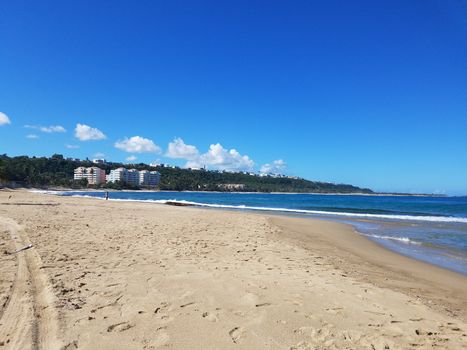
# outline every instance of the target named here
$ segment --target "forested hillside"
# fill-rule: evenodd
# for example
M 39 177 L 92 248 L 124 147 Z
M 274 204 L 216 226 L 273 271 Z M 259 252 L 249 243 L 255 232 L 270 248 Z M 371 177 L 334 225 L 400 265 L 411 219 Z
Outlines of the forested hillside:
M 88 160 L 76 160 L 64 159 L 62 155 L 56 154 L 49 158 L 43 157 L 30 157 L 26 156 L 12 157 L 5 155 L 0 155 L 0 180 L 7 182 L 13 182 L 26 187 L 55 187 L 78 188 L 87 187 L 87 183 L 82 181 L 73 181 L 73 175 L 74 169 L 80 166 L 97 166 L 103 169 L 108 173 L 113 169 L 124 166 L 128 168 L 155 170 L 161 172 L 161 182 L 159 187 L 161 190 L 226 191 L 230 189 L 225 184 L 232 184 L 241 185 L 241 189 L 236 187 L 235 191 L 256 192 L 287 192 L 318 193 L 372 193 L 371 190 L 345 184 L 336 184 L 312 181 L 296 178 L 263 176 L 263 177 L 240 173 L 223 172 L 164 167 L 153 167 L 142 163 L 129 166 L 121 163 L 109 163 L 97 165 Z M 123 184 L 107 184 L 99 187 L 117 189 L 128 188 Z

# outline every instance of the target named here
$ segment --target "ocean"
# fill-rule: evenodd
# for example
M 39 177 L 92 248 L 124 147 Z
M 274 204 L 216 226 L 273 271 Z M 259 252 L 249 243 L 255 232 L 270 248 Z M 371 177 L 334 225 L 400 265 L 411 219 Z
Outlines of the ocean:
M 119 191 L 110 193 L 110 200 L 139 201 L 158 203 L 173 201 L 204 207 L 234 210 L 261 211 L 279 214 L 330 220 L 353 225 L 359 233 L 388 248 L 399 253 L 467 275 L 467 197 L 396 196 L 338 195 L 246 193 L 188 192 L 173 192 Z M 104 192 L 64 191 L 53 193 L 65 196 L 82 196 L 104 198 Z

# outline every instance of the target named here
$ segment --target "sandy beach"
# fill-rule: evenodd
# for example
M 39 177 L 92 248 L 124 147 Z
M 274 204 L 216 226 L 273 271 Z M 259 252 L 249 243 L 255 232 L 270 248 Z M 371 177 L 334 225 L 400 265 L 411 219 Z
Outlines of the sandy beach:
M 342 349 L 467 349 L 467 277 L 393 253 L 359 235 L 351 226 L 319 220 L 152 204 L 54 196 L 22 191 L 0 191 L 0 349 Z M 25 246 L 30 248 L 12 254 Z

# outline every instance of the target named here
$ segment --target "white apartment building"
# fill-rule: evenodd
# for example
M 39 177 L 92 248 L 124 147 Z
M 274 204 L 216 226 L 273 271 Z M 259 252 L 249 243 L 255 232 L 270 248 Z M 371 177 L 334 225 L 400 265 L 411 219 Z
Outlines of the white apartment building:
M 160 180 L 160 173 L 156 171 L 153 171 L 143 170 L 139 172 L 139 185 L 143 187 L 155 187 L 159 184 Z
M 87 178 L 87 168 L 85 167 L 79 167 L 74 170 L 74 180 L 80 180 L 84 178 L 88 179 Z
M 135 186 L 150 187 L 155 187 L 159 184 L 160 180 L 160 173 L 156 171 L 151 171 L 145 170 L 139 171 L 136 169 L 127 169 L 122 167 L 114 170 L 111 170 L 109 175 L 107 175 L 107 182 L 114 182 L 121 181 L 121 182 Z
M 128 170 L 127 171 L 127 178 L 126 183 L 127 183 L 134 186 L 138 186 L 139 184 L 140 175 L 138 170 L 134 169 L 130 169 Z
M 107 182 L 116 182 L 120 181 L 122 182 L 126 182 L 127 176 L 127 169 L 122 167 L 110 171 L 109 175 L 107 177 Z
M 106 182 L 106 177 L 105 170 L 101 169 L 97 167 L 79 167 L 74 170 L 74 180 L 76 180 L 87 179 L 88 183 L 88 184 L 95 185 L 101 184 Z

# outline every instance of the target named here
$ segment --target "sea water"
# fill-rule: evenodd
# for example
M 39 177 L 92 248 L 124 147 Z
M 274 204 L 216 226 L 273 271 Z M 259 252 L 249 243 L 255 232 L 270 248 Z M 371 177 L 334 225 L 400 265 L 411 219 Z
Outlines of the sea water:
M 282 213 L 288 215 L 297 215 L 305 217 L 325 219 L 352 224 L 358 232 L 394 251 L 421 260 L 467 275 L 467 197 L 395 196 L 292 194 L 240 193 L 149 191 L 118 191 L 110 193 L 110 200 L 141 201 L 163 203 L 174 201 L 204 207 Z M 68 196 L 86 196 L 104 198 L 104 192 L 65 191 L 57 194 Z

